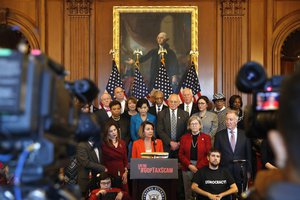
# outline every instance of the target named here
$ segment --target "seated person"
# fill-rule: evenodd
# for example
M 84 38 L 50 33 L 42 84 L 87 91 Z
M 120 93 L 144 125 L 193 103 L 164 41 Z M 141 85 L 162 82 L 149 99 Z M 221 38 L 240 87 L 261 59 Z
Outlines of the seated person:
M 91 193 L 89 199 L 90 200 L 129 200 L 131 199 L 126 191 L 121 191 L 121 189 L 117 188 L 112 188 L 111 185 L 112 180 L 108 173 L 104 172 L 100 174 L 99 179 L 100 179 L 99 182 L 100 186 L 99 189 L 94 189 Z
M 215 149 L 211 149 L 208 154 L 207 158 L 210 165 L 199 169 L 194 176 L 192 180 L 192 185 L 191 187 L 193 191 L 197 193 L 197 200 L 207 200 L 214 199 L 218 200 L 220 199 L 224 200 L 227 199 L 231 199 L 230 195 L 238 192 L 238 188 L 233 178 L 229 172 L 225 169 L 219 167 L 221 156 L 221 152 Z
M 155 139 L 154 128 L 154 124 L 150 122 L 146 121 L 144 121 L 140 126 L 138 133 L 141 139 L 134 141 L 132 151 L 132 158 L 141 158 L 141 153 L 145 152 L 149 153 L 150 152 L 163 152 L 163 145 L 162 140 L 158 139 Z

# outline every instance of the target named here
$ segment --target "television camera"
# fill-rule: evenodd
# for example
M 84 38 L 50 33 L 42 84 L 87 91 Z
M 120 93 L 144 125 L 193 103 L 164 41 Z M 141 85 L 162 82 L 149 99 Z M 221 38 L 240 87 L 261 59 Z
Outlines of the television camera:
M 251 138 L 265 138 L 267 134 L 268 130 L 277 128 L 277 118 L 278 114 L 277 111 L 279 107 L 280 87 L 283 76 L 274 76 L 269 79 L 268 80 L 265 70 L 259 63 L 251 61 L 244 64 L 241 68 L 236 78 L 236 85 L 239 91 L 246 93 L 253 93 L 253 106 L 246 108 L 245 121 L 245 127 L 247 136 Z
M 75 98 L 84 103 L 91 102 L 98 95 L 99 91 L 96 85 L 91 81 L 87 79 L 78 80 L 72 83 L 64 80 L 66 72 L 63 66 L 54 62 L 38 50 L 34 50 L 28 55 L 8 49 L 0 49 L 0 161 L 8 164 L 9 168 L 14 172 L 13 191 L 4 187 L 0 189 L 0 199 L 14 199 L 21 200 L 23 195 L 28 200 L 30 195 L 34 195 L 38 188 L 43 188 L 45 199 L 53 199 L 47 197 L 50 193 L 53 195 L 53 191 L 49 193 L 50 188 L 54 185 L 53 181 L 45 181 L 44 178 L 52 179 L 51 170 L 48 171 L 44 168 L 49 167 L 56 177 L 58 172 L 57 168 L 64 167 L 63 160 L 67 160 L 67 154 L 75 145 L 77 140 L 86 140 L 90 137 L 99 135 L 100 128 L 90 115 L 85 113 L 81 113 L 79 108 L 75 105 Z M 60 196 L 54 199 L 65 199 Z M 34 185 L 30 187 L 27 184 Z

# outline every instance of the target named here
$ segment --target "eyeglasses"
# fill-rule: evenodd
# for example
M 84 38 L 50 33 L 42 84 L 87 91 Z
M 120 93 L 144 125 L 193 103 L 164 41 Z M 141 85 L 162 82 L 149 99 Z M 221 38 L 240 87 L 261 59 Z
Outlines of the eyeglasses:
M 103 182 L 101 180 L 100 184 L 102 185 L 106 185 L 111 184 L 111 181 L 107 181 Z
M 190 123 L 191 126 L 196 126 L 200 124 L 196 122 L 197 123 Z

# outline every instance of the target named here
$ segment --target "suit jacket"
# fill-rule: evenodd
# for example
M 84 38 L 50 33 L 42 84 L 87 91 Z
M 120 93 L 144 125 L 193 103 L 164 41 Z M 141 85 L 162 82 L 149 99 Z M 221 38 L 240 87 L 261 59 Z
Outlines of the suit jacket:
M 211 136 L 212 141 L 217 131 L 218 127 L 218 118 L 217 114 L 214 113 L 209 111 L 206 111 L 205 115 L 202 119 L 201 117 L 202 127 L 201 133 L 202 132 L 203 132 Z M 200 112 L 198 112 L 193 115 L 198 116 L 200 117 Z
M 99 173 L 104 172 L 105 168 L 105 166 L 101 164 L 101 160 L 98 160 L 96 153 L 93 147 L 88 143 L 90 142 L 80 142 L 77 146 L 77 150 L 76 157 L 78 164 L 78 183 L 82 192 L 84 193 L 87 192 L 89 183 L 89 173 L 91 172 L 93 177 L 96 177 L 96 174 Z M 101 154 L 102 156 L 101 150 L 102 149 L 98 148 L 99 155 L 99 159 L 101 159 Z
M 224 130 L 217 132 L 216 137 L 215 135 L 214 147 L 219 150 L 220 150 L 221 154 L 221 161 L 220 165 L 223 167 L 227 168 L 231 173 L 235 179 L 237 183 L 240 183 L 242 179 L 241 178 L 241 167 L 239 163 L 233 161 L 236 160 L 246 160 L 245 166 L 247 171 L 247 172 L 251 173 L 251 144 L 250 140 L 246 136 L 244 131 L 239 129 L 237 129 L 237 139 L 235 149 L 233 153 L 233 151 L 230 144 L 230 140 L 228 137 L 227 129 L 224 129 Z
M 121 139 L 125 141 L 127 147 L 130 141 L 130 134 L 129 129 L 130 123 L 128 119 L 121 115 L 119 121 L 116 121 L 111 117 L 107 120 L 110 121 L 114 121 L 118 124 L 121 130 Z
M 130 158 L 141 158 L 141 153 L 146 151 L 145 148 L 144 140 L 143 139 L 139 139 L 133 142 L 132 153 L 132 157 Z M 158 152 L 164 152 L 163 145 L 162 141 L 160 139 L 156 139 L 156 147 L 155 151 L 154 150 L 154 143 L 152 140 L 152 152 Z
M 208 165 L 207 155 L 209 150 L 211 149 L 211 141 L 210 136 L 206 135 L 208 134 L 201 133 L 200 134 L 197 138 L 197 160 L 196 167 L 199 169 L 203 167 Z M 179 161 L 181 162 L 182 166 L 182 170 L 186 171 L 187 169 L 188 171 L 188 166 L 190 163 L 190 156 L 192 141 L 192 135 L 191 133 L 187 133 L 181 137 L 180 143 L 179 154 Z
M 158 114 L 157 125 L 157 132 L 160 139 L 162 139 L 164 145 L 164 149 L 166 152 L 170 152 L 170 148 L 171 136 L 171 126 L 170 109 L 165 109 Z M 181 136 L 186 132 L 187 124 L 187 122 L 189 118 L 189 114 L 181 109 L 177 109 L 177 117 L 176 136 L 176 142 L 180 141 Z
M 100 109 L 95 112 L 94 113 L 96 117 L 98 123 L 101 127 L 103 131 L 104 127 L 104 126 L 106 122 L 109 118 L 108 114 L 107 113 L 105 110 L 106 109 L 101 108 L 103 109 Z
M 193 103 L 190 116 L 191 116 L 196 113 L 199 112 L 199 109 L 197 104 L 195 103 Z M 178 108 L 183 109 L 181 110 L 185 110 L 185 103 L 181 103 L 183 104 L 180 104 Z
M 156 108 L 156 106 L 155 105 L 150 107 L 148 112 L 153 115 L 157 117 L 158 113 L 157 115 Z M 162 107 L 161 111 L 167 108 L 168 108 L 168 106 L 162 105 Z

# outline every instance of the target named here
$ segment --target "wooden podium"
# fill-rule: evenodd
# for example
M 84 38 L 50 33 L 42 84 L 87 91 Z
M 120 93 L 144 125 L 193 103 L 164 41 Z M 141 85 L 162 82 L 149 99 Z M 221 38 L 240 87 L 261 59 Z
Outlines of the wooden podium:
M 171 200 L 175 200 L 177 199 L 176 195 L 178 174 L 178 159 L 164 159 L 158 158 L 156 159 L 131 159 L 130 166 L 130 179 L 132 179 L 132 196 L 134 200 L 142 200 L 159 199 L 163 200 L 167 199 Z

